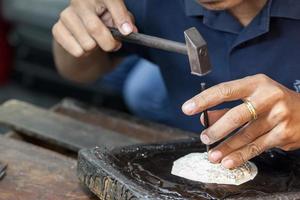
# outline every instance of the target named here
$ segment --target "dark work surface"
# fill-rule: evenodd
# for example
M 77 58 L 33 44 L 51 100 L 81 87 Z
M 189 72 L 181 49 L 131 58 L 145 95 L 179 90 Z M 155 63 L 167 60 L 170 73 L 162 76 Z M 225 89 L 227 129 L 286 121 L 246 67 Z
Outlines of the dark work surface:
M 124 194 L 138 199 L 144 196 L 147 199 L 172 199 L 181 200 L 190 199 L 194 200 L 199 199 L 280 199 L 300 199 L 300 162 L 298 158 L 279 151 L 274 151 L 265 153 L 252 161 L 258 166 L 259 173 L 254 180 L 239 186 L 208 184 L 204 184 L 177 177 L 170 174 L 173 161 L 184 155 L 193 152 L 205 151 L 205 147 L 196 142 L 188 142 L 163 145 L 161 144 L 129 147 L 108 151 L 100 148 L 82 151 L 80 154 L 78 174 L 82 182 L 90 186 L 90 189 L 100 196 L 107 191 L 101 187 L 101 180 L 107 180 L 109 178 L 117 188 L 125 188 L 121 199 L 127 199 Z M 90 184 L 92 180 L 98 180 L 94 186 Z M 89 176 L 89 180 L 85 179 Z M 118 189 L 113 190 L 118 191 Z

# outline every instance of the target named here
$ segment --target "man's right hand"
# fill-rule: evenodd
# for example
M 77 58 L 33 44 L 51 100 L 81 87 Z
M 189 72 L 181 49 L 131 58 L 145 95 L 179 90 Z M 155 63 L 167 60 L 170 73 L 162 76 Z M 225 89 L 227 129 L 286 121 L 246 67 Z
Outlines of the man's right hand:
M 121 47 L 121 43 L 114 39 L 110 31 L 107 27 L 117 27 L 122 34 L 127 35 L 133 32 L 137 32 L 137 28 L 135 27 L 133 17 L 126 7 L 123 0 L 71 0 L 70 5 L 64 10 L 62 12 L 58 21 L 54 26 L 52 31 L 55 41 L 73 56 L 79 58 L 99 47 L 106 52 L 111 52 L 119 50 Z

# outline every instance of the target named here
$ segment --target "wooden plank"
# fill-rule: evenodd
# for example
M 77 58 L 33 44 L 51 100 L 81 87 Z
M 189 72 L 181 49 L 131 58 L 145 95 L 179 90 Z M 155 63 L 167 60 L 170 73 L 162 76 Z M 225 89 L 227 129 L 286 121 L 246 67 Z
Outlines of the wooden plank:
M 109 148 L 113 147 L 139 143 L 139 141 L 109 130 L 87 124 L 74 119 L 51 112 L 20 101 L 13 100 L 7 102 L 0 107 L 0 123 L 10 127 L 16 131 L 26 135 L 40 140 L 49 142 L 51 144 L 73 151 L 77 151 L 83 148 L 89 148 L 97 146 L 105 146 Z
M 134 117 L 127 114 L 102 108 L 95 108 L 87 106 L 81 103 L 71 99 L 66 99 L 52 109 L 56 112 L 73 118 L 78 120 L 92 125 L 101 127 L 117 132 L 121 133 L 130 137 L 136 138 L 146 143 L 153 143 L 165 141 L 186 139 L 191 138 L 197 136 L 196 134 L 167 126 L 161 124 L 155 123 L 140 119 Z
M 79 184 L 76 174 L 76 160 L 74 160 L 64 156 L 36 146 L 26 143 L 7 138 L 0 136 L 0 161 L 7 164 L 6 176 L 0 181 L 0 200 L 96 200 L 97 198 L 89 192 L 84 190 Z

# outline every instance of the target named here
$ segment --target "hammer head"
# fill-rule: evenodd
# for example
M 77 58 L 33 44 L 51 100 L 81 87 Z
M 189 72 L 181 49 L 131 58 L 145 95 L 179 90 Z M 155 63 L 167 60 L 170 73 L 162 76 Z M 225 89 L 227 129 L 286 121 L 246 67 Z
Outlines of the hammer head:
M 202 76 L 203 76 L 211 72 L 211 64 L 209 58 L 207 46 L 206 42 L 196 28 L 190 28 L 184 32 L 189 60 L 190 61 L 191 73 L 195 75 Z

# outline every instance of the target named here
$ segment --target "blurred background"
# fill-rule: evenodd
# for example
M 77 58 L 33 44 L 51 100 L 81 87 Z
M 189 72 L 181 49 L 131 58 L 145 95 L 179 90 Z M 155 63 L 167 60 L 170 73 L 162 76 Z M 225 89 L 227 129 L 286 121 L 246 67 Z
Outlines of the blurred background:
M 56 71 L 53 60 L 52 51 L 52 36 L 51 31 L 52 27 L 57 20 L 60 12 L 67 6 L 69 0 L 0 0 L 1 11 L 0 24 L 0 103 L 10 99 L 18 99 L 26 101 L 42 107 L 50 107 L 58 102 L 65 97 L 71 97 L 93 105 L 110 107 L 115 109 L 126 110 L 118 88 L 113 88 L 104 81 L 99 80 L 99 82 L 88 85 L 78 85 L 67 81 L 60 77 Z M 130 58 L 128 62 L 130 65 L 136 61 L 136 58 Z

